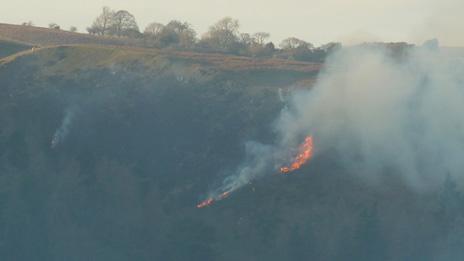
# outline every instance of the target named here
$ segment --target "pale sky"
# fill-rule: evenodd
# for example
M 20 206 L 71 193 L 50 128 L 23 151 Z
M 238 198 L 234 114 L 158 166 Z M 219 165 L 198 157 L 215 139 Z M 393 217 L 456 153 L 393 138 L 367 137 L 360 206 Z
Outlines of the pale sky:
M 241 31 L 251 33 L 259 31 L 269 32 L 273 41 L 277 43 L 289 36 L 297 37 L 318 45 L 332 41 L 340 41 L 346 44 L 368 41 L 404 41 L 419 43 L 431 38 L 438 38 L 441 45 L 452 46 L 464 46 L 464 0 L 305 0 L 171 0 L 165 1 L 155 0 L 39 0 L 2 0 L 0 12 L 0 22 L 17 24 L 31 20 L 36 26 L 46 26 L 53 21 L 66 30 L 72 25 L 77 26 L 80 32 L 85 32 L 85 28 L 90 25 L 95 17 L 100 13 L 104 5 L 116 10 L 125 9 L 134 14 L 141 30 L 149 23 L 153 21 L 165 23 L 172 19 L 176 19 L 189 22 L 200 35 L 206 31 L 210 25 L 226 15 L 240 20 Z

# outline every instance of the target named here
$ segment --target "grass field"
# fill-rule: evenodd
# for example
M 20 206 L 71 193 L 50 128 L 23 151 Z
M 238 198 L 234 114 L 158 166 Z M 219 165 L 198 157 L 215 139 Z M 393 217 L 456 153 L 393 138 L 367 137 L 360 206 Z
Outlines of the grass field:
M 161 56 L 167 59 L 176 59 L 210 68 L 231 71 L 258 70 L 275 70 L 305 72 L 316 72 L 320 70 L 322 64 L 318 63 L 303 62 L 273 58 L 269 59 L 262 59 L 230 55 L 210 53 L 202 53 L 183 51 L 177 51 L 165 49 L 161 50 L 153 48 L 143 48 L 141 40 L 122 38 L 96 36 L 92 35 L 31 26 L 0 24 L 0 59 L 18 52 L 17 56 L 28 55 L 34 46 L 37 51 L 42 49 L 57 48 L 64 48 L 71 51 L 75 54 L 81 50 L 82 58 L 77 55 L 74 60 L 77 64 L 87 56 L 87 63 L 102 63 L 96 60 L 103 53 L 113 52 L 112 56 L 103 55 L 101 59 L 123 59 L 144 61 L 145 63 L 150 60 L 150 57 Z M 16 57 L 15 56 L 6 58 L 10 60 Z
M 37 46 L 61 45 L 70 44 L 88 44 L 111 45 L 128 45 L 137 46 L 139 41 L 133 39 L 109 37 L 102 37 L 90 35 L 89 34 L 77 33 L 61 30 L 30 26 L 6 24 L 0 23 L 0 37 L 26 43 Z

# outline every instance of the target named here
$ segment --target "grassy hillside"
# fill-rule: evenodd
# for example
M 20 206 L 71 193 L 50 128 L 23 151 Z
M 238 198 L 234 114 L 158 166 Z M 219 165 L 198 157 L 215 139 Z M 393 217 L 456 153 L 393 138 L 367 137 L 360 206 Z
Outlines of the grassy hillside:
M 31 49 L 33 47 L 32 46 L 26 43 L 4 39 L 0 38 L 0 59 L 8 56 L 22 51 Z
M 303 62 L 280 59 L 258 59 L 240 56 L 227 55 L 176 51 L 129 47 L 106 47 L 95 45 L 64 45 L 62 46 L 57 46 L 38 48 L 34 56 L 39 57 L 41 62 L 45 60 L 52 59 L 59 53 L 66 55 L 68 59 L 63 59 L 67 64 L 59 67 L 72 70 L 77 68 L 82 69 L 88 69 L 106 66 L 119 62 L 125 63 L 138 62 L 145 65 L 148 70 L 151 65 L 156 65 L 159 57 L 175 62 L 182 62 L 190 64 L 194 64 L 206 68 L 212 68 L 223 71 L 258 71 L 260 70 L 297 72 L 313 74 L 318 72 L 321 68 L 321 64 L 317 63 Z
M 345 169 L 335 151 L 319 155 L 309 164 L 290 175 L 273 175 L 249 185 L 212 207 L 201 209 L 194 207 L 213 184 L 217 184 L 226 173 L 235 169 L 245 157 L 244 144 L 250 140 L 268 144 L 274 142 L 273 122 L 287 104 L 279 96 L 279 89 L 285 98 L 293 88 L 310 88 L 322 65 L 278 60 L 261 60 L 240 57 L 88 45 L 48 47 L 13 55 L 0 61 L 0 256 L 6 260 L 259 260 L 438 260 L 445 254 L 434 251 L 446 248 L 451 254 L 461 250 L 462 238 L 444 238 L 447 229 L 456 228 L 461 221 L 454 219 L 462 210 L 459 206 L 459 193 L 450 179 L 439 193 L 416 196 L 393 177 L 376 188 Z
M 88 44 L 111 45 L 127 45 L 136 46 L 138 42 L 133 39 L 128 39 L 109 37 L 100 37 L 87 34 L 70 32 L 68 31 L 31 26 L 7 24 L 0 23 L 0 36 L 9 39 L 26 43 L 37 46 L 63 45 L 70 44 Z
M 79 260 L 93 258 L 99 260 L 219 260 L 230 260 L 251 254 L 252 248 L 238 255 L 224 248 L 231 243 L 238 247 L 234 234 L 222 234 L 219 229 L 225 225 L 231 228 L 238 216 L 226 217 L 228 203 L 215 210 L 199 211 L 194 207 L 224 168 L 232 168 L 242 159 L 244 142 L 250 140 L 271 141 L 274 134 L 268 128 L 283 106 L 279 100 L 278 89 L 298 87 L 300 82 L 314 79 L 320 65 L 255 60 L 237 57 L 199 56 L 189 53 L 165 53 L 154 50 L 110 48 L 90 46 L 64 46 L 41 49 L 8 57 L 0 62 L 0 127 L 1 204 L 0 221 L 1 238 L 0 255 L 11 260 Z M 74 116 L 66 137 L 55 147 L 51 148 L 51 141 L 70 110 Z M 248 224 L 236 232 L 245 233 L 253 224 Z M 128 239 L 131 246 L 117 247 Z M 245 209 L 252 205 L 236 202 Z

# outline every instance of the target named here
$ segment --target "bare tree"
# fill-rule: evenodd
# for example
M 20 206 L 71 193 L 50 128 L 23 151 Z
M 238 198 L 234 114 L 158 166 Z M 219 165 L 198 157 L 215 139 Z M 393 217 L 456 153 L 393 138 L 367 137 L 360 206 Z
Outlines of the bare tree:
M 265 42 L 270 38 L 270 34 L 266 32 L 258 32 L 254 34 L 253 33 L 253 38 L 256 43 L 257 44 L 263 46 L 264 46 Z
M 239 26 L 239 21 L 230 17 L 225 17 L 220 20 L 210 27 L 209 32 L 226 32 L 232 35 L 236 35 L 238 34 Z
M 241 33 L 239 36 L 240 42 L 245 46 L 249 46 L 253 44 L 254 40 L 250 35 L 249 33 Z
M 148 36 L 156 36 L 160 34 L 164 28 L 165 27 L 163 24 L 155 22 L 151 22 L 148 26 L 147 25 L 144 31 L 144 34 Z
M 109 7 L 103 7 L 102 9 L 102 13 L 95 19 L 91 26 L 87 28 L 87 30 L 90 34 L 105 35 L 109 34 L 109 31 L 111 27 L 113 22 L 113 18 L 115 14 Z
M 160 47 L 159 44 L 160 37 L 165 27 L 163 24 L 155 22 L 151 22 L 148 26 L 147 25 L 143 33 L 143 36 L 145 41 L 145 45 L 153 47 Z
M 71 32 L 77 32 L 77 27 L 73 26 L 71 26 L 69 30 Z

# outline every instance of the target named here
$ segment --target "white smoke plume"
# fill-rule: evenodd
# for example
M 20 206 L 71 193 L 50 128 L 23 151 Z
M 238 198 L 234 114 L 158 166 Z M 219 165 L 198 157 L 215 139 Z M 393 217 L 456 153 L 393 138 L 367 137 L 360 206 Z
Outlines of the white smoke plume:
M 317 85 L 310 91 L 301 91 L 294 94 L 289 109 L 284 111 L 277 122 L 276 129 L 282 138 L 281 143 L 286 144 L 293 142 L 298 137 L 307 133 L 313 134 L 317 151 L 335 150 L 346 168 L 375 182 L 381 182 L 386 173 L 401 176 L 408 184 L 417 189 L 427 189 L 442 184 L 442 180 L 449 174 L 457 180 L 463 180 L 464 176 L 464 101 L 464 65 L 461 60 L 441 54 L 439 50 L 432 50 L 425 48 L 416 48 L 404 59 L 394 59 L 381 50 L 354 48 L 341 51 L 333 55 L 326 64 L 326 69 L 320 74 Z
M 283 93 L 282 88 L 279 88 L 278 91 L 278 95 L 280 102 L 285 102 L 285 99 Z
M 65 112 L 64 117 L 59 127 L 55 132 L 52 138 L 51 143 L 51 148 L 55 148 L 65 140 L 69 132 L 74 119 L 77 112 L 77 108 L 75 107 L 69 107 Z
M 274 147 L 254 142 L 248 142 L 245 146 L 247 159 L 235 172 L 233 175 L 227 176 L 219 187 L 209 193 L 209 198 L 220 199 L 221 195 L 232 192 L 248 184 L 254 180 L 272 171 L 276 167 L 271 165 L 275 152 Z
M 317 84 L 310 90 L 295 92 L 275 123 L 275 130 L 280 138 L 274 145 L 264 145 L 250 141 L 246 146 L 246 161 L 216 189 L 209 193 L 209 198 L 220 200 L 222 195 L 238 189 L 263 176 L 278 172 L 278 168 L 284 164 L 288 163 L 293 151 L 303 140 L 306 135 L 313 135 L 316 153 L 330 152 L 339 155 L 339 161 L 352 172 L 363 176 L 373 182 L 380 182 L 390 174 L 400 175 L 412 188 L 423 190 L 442 184 L 447 174 L 464 181 L 464 91 L 464 64 L 461 60 L 443 55 L 438 51 L 425 48 L 415 48 L 403 59 L 394 58 L 384 50 L 362 47 L 342 50 L 336 53 L 327 61 L 325 69 L 319 76 Z
M 249 184 L 255 180 L 263 177 L 269 175 L 280 173 L 280 168 L 289 163 L 293 159 L 298 149 L 297 144 L 282 146 L 282 144 L 266 145 L 258 142 L 250 141 L 245 144 L 245 161 L 234 171 L 232 175 L 226 177 L 222 182 L 219 187 L 213 190 L 208 194 L 208 198 L 216 200 L 220 200 L 232 192 L 237 190 Z M 298 142 L 302 142 L 304 140 L 298 140 Z

